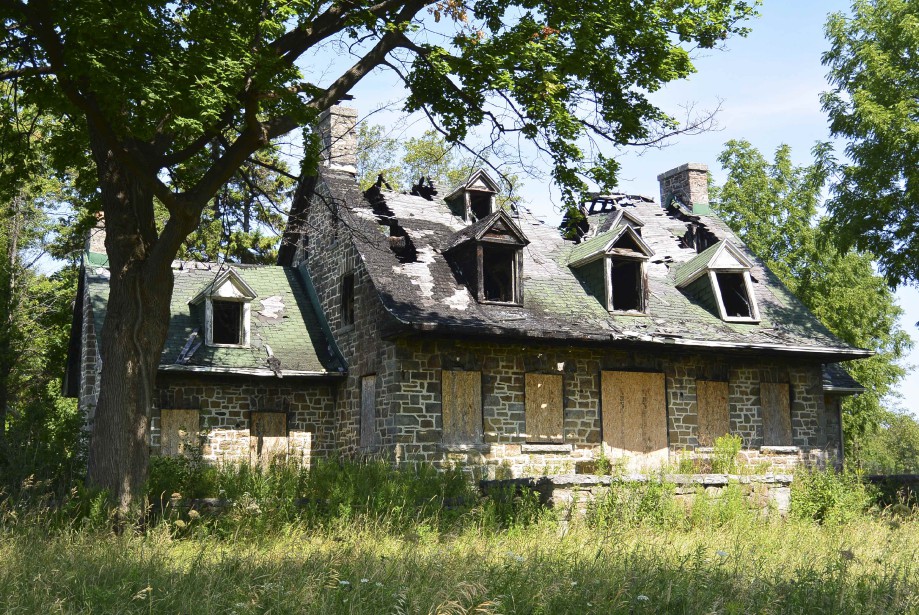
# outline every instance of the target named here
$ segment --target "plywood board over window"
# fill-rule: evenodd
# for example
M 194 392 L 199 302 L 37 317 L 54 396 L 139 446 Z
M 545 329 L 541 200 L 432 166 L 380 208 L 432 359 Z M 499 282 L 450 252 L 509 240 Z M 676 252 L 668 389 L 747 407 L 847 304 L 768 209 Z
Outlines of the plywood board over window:
M 764 383 L 760 383 L 760 394 L 762 407 L 763 423 L 764 445 L 769 446 L 786 446 L 792 444 L 792 432 L 790 406 L 790 394 L 789 385 L 785 383 Z
M 533 443 L 563 443 L 563 383 L 561 374 L 549 374 L 527 373 L 525 377 L 525 419 L 526 441 Z
M 182 456 L 190 454 L 192 448 L 198 445 L 199 419 L 199 411 L 186 409 L 162 409 L 160 417 L 160 454 L 166 456 Z
M 728 397 L 728 383 L 721 381 L 713 381 L 697 380 L 696 385 L 698 422 L 697 440 L 701 446 L 712 446 L 715 439 L 729 433 L 730 429 Z
M 367 375 L 362 378 L 361 383 L 361 405 L 360 428 L 360 447 L 372 447 L 376 442 L 376 375 Z
M 667 460 L 667 423 L 664 373 L 604 371 L 602 375 L 602 422 L 604 442 L 612 457 L 627 457 L 634 461 L 633 466 L 645 466 L 658 465 Z
M 482 442 L 482 411 L 481 372 L 475 371 L 442 370 L 442 406 L 443 440 L 444 444 L 474 444 Z
M 250 458 L 252 462 L 267 466 L 274 460 L 285 460 L 288 452 L 287 415 L 281 412 L 252 412 L 250 424 Z

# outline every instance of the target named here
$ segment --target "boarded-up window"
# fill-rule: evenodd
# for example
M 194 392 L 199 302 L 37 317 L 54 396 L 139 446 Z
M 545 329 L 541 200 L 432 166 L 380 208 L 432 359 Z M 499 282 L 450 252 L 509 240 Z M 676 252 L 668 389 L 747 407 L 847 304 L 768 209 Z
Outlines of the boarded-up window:
M 360 436 L 360 446 L 365 447 L 369 447 L 375 444 L 376 438 L 375 420 L 376 416 L 375 408 L 376 404 L 376 375 L 369 375 L 362 378 L 361 397 Z
M 563 383 L 561 374 L 546 374 L 526 373 L 525 378 L 525 417 L 526 441 L 534 443 L 554 443 L 563 442 Z
M 786 446 L 792 444 L 792 436 L 789 385 L 784 383 L 760 383 L 760 394 L 762 407 L 764 438 L 764 446 Z
M 473 444 L 482 442 L 482 411 L 481 378 L 480 372 L 468 371 L 442 370 L 442 406 L 443 442 L 449 444 Z
M 715 439 L 730 432 L 728 396 L 728 382 L 696 380 L 698 424 L 697 440 L 701 446 L 712 446 Z
M 161 455 L 168 456 L 186 455 L 190 454 L 192 447 L 198 445 L 199 419 L 199 411 L 184 409 L 162 409 L 160 419 Z
M 603 439 L 613 456 L 643 457 L 648 461 L 664 461 L 667 457 L 667 423 L 664 373 L 604 371 L 602 375 L 602 417 Z
M 253 463 L 259 463 L 263 465 L 268 465 L 274 460 L 285 461 L 288 451 L 287 422 L 287 414 L 279 412 L 252 412 L 250 424 L 250 458 Z

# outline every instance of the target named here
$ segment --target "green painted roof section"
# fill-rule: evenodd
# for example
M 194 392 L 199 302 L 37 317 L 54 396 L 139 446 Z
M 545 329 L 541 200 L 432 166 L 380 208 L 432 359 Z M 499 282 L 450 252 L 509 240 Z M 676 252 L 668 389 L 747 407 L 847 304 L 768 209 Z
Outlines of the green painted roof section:
M 210 347 L 203 343 L 184 366 L 201 368 L 240 369 L 243 374 L 253 369 L 268 370 L 268 345 L 274 356 L 279 359 L 282 372 L 293 371 L 339 374 L 341 363 L 335 359 L 320 320 L 321 316 L 310 300 L 298 269 L 288 267 L 232 265 L 233 270 L 257 293 L 251 303 L 249 348 Z M 204 303 L 189 305 L 189 301 L 225 270 L 217 265 L 186 264 L 182 269 L 173 269 L 175 283 L 171 306 L 171 320 L 167 339 L 160 361 L 160 366 L 177 366 L 176 361 L 194 331 L 199 330 L 199 340 L 203 342 L 205 331 Z M 87 262 L 87 277 L 97 332 L 101 331 L 104 322 L 108 291 L 108 271 L 102 267 L 93 267 Z M 266 309 L 263 300 L 271 307 L 282 305 L 281 310 Z
M 680 266 L 675 273 L 675 284 L 679 286 L 692 277 L 701 270 L 706 268 L 710 263 L 721 246 L 725 242 L 719 241 Z
M 618 236 L 623 231 L 623 226 L 617 225 L 612 229 L 574 247 L 571 251 L 569 257 L 569 262 L 573 263 L 603 251 L 605 251 L 607 244 Z

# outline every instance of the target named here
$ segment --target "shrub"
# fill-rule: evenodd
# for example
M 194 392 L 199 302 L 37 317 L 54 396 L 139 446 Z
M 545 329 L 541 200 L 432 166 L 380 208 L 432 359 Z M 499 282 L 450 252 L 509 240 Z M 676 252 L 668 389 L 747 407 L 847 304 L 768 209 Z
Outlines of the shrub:
M 593 500 L 587 510 L 587 521 L 592 527 L 610 528 L 624 526 L 631 527 L 646 526 L 661 527 L 670 525 L 683 514 L 674 499 L 675 485 L 661 478 L 650 477 L 646 482 L 624 481 L 613 481 L 607 491 Z
M 712 472 L 718 474 L 730 474 L 736 472 L 737 466 L 737 458 L 742 446 L 742 438 L 738 435 L 726 434 L 715 439 L 712 456 Z
M 791 491 L 791 514 L 798 518 L 833 524 L 847 522 L 866 513 L 872 501 L 872 495 L 868 487 L 854 474 L 849 472 L 839 473 L 830 468 L 823 470 L 800 470 L 795 475 Z

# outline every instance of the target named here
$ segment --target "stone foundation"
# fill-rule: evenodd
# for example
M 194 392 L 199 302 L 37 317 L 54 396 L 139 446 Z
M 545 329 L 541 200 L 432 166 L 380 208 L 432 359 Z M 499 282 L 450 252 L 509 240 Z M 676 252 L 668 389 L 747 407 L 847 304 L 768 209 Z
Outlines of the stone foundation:
M 612 485 L 619 483 L 641 483 L 664 480 L 674 486 L 674 496 L 677 501 L 689 505 L 698 493 L 704 492 L 711 497 L 718 497 L 723 490 L 730 485 L 738 485 L 751 507 L 773 510 L 782 515 L 787 514 L 790 508 L 792 474 L 739 475 L 712 474 L 698 475 L 669 475 L 659 476 L 640 474 L 632 474 L 613 477 L 592 475 L 568 474 L 531 479 L 483 481 L 482 487 L 484 492 L 511 485 L 533 489 L 538 493 L 542 502 L 555 508 L 563 509 L 570 514 L 584 515 L 592 501 L 606 493 Z

